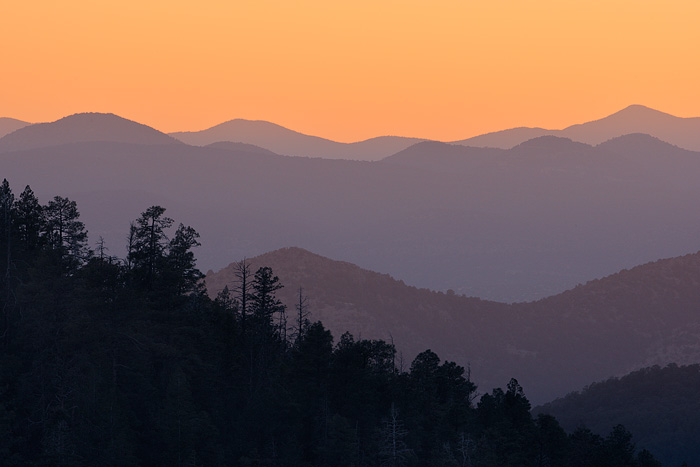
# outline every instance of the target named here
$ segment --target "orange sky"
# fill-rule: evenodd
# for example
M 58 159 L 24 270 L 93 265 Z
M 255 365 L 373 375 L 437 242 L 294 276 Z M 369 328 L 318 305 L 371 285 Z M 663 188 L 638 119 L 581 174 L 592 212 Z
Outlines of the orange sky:
M 599 118 L 635 102 L 683 117 L 700 115 L 700 1 L 530 0 L 275 1 L 271 0 L 180 1 L 115 0 L 30 0 L 4 2 L 0 19 L 0 115 L 31 121 L 48 121 L 81 111 L 112 112 L 165 131 L 198 130 L 235 118 L 270 120 L 295 130 L 348 142 L 384 134 L 409 135 L 444 140 L 454 140 L 515 126 L 537 126 L 555 128 Z

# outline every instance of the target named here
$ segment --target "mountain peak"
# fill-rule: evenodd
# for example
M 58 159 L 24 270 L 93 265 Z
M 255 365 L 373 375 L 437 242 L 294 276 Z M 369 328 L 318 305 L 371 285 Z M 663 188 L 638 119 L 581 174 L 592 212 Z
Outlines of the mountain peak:
M 644 105 L 638 104 L 631 104 L 618 112 L 645 112 L 664 113 L 657 110 Z
M 627 106 L 623 109 L 616 112 L 601 120 L 617 118 L 670 118 L 675 119 L 679 118 L 667 113 L 639 104 L 635 104 Z
M 0 139 L 0 152 L 46 147 L 79 142 L 116 142 L 149 145 L 174 144 L 182 144 L 173 138 L 150 127 L 124 118 L 111 113 L 102 113 L 90 112 L 70 115 L 53 122 L 36 124 L 27 126 L 7 135 Z

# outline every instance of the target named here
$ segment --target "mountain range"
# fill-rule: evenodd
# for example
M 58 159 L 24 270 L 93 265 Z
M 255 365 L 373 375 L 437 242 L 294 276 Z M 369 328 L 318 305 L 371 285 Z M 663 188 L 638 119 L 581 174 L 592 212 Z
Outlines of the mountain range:
M 397 152 L 423 140 L 418 138 L 384 136 L 353 143 L 342 143 L 314 136 L 305 135 L 269 122 L 236 119 L 215 126 L 205 130 L 194 132 L 179 132 L 169 134 L 179 140 L 191 145 L 203 146 L 222 141 L 241 142 L 256 145 L 282 155 L 310 157 L 318 157 L 334 159 L 377 160 Z
M 195 227 L 203 235 L 198 264 L 205 269 L 223 268 L 233 258 L 256 255 L 292 244 L 373 270 L 382 270 L 413 285 L 507 302 L 538 299 L 568 289 L 579 283 L 658 258 L 675 256 L 698 249 L 700 218 L 693 216 L 700 193 L 700 154 L 675 147 L 647 135 L 628 135 L 594 146 L 552 136 L 539 137 L 507 150 L 422 142 L 376 162 L 281 156 L 248 144 L 220 143 L 205 147 L 190 146 L 145 126 L 108 114 L 80 114 L 51 123 L 27 126 L 0 139 L 0 168 L 17 192 L 29 183 L 44 202 L 58 193 L 76 200 L 95 241 L 101 235 L 114 254 L 123 256 L 127 225 L 151 204 L 162 204 L 173 217 Z
M 354 292 L 344 294 L 330 283 L 309 293 L 317 301 L 315 313 L 324 320 L 323 310 L 347 309 L 345 327 L 364 336 L 390 332 L 408 360 L 411 354 L 430 346 L 444 358 L 470 363 L 479 380 L 483 387 L 501 385 L 512 376 L 531 374 L 523 382 L 542 401 L 593 381 L 647 364 L 696 360 L 698 328 L 689 316 L 696 301 L 697 278 L 680 278 L 675 268 L 694 270 L 697 255 L 655 264 L 654 280 L 643 279 L 650 265 L 608 277 L 600 289 L 595 281 L 576 289 L 577 284 L 659 258 L 676 256 L 699 249 L 700 219 L 694 215 L 700 195 L 700 153 L 683 149 L 646 134 L 627 134 L 594 146 L 549 134 L 526 141 L 510 149 L 478 148 L 423 140 L 377 162 L 282 156 L 250 143 L 221 142 L 202 147 L 187 145 L 152 128 L 109 114 L 77 114 L 52 123 L 28 125 L 0 138 L 0 168 L 17 194 L 28 183 L 43 202 L 58 194 L 76 200 L 94 242 L 102 235 L 112 255 L 123 256 L 130 221 L 149 206 L 160 203 L 176 221 L 194 226 L 201 234 L 202 246 L 197 253 L 202 269 L 220 269 L 232 260 L 292 245 L 398 277 L 417 290 L 383 275 L 368 279 L 356 270 L 338 284 L 360 284 L 372 298 L 357 305 Z M 318 258 L 302 256 L 290 262 L 307 263 L 308 275 L 324 270 L 326 279 L 343 276 Z M 587 352 L 589 357 L 573 371 L 565 357 Z M 536 385 L 543 375 L 563 375 L 543 388 Z M 328 289 L 327 306 L 318 301 Z M 283 277 L 291 290 L 298 284 Z M 491 366 L 492 356 L 504 365 Z M 428 290 L 455 290 L 448 294 Z
M 332 260 L 299 248 L 284 248 L 247 260 L 253 268 L 270 266 L 285 287 L 278 293 L 292 314 L 300 286 L 308 298 L 312 321 L 321 320 L 337 339 L 346 331 L 362 338 L 392 340 L 401 354 L 402 365 L 407 368 L 417 353 L 430 348 L 442 358 L 470 367 L 472 378 L 483 393 L 505 385 L 511 377 L 517 378 L 533 403 L 542 403 L 580 388 L 589 383 L 651 365 L 673 362 L 681 364 L 700 362 L 700 317 L 696 312 L 700 299 L 700 253 L 656 261 L 589 282 L 562 293 L 535 302 L 506 304 L 412 287 L 387 275 L 366 270 L 349 263 Z M 226 286 L 235 287 L 234 265 L 206 275 L 207 288 L 212 297 Z
M 528 140 L 543 136 L 557 136 L 592 145 L 596 145 L 613 138 L 633 133 L 648 134 L 669 143 L 689 150 L 700 151 L 700 118 L 681 118 L 640 105 L 631 105 L 605 118 L 568 127 L 562 130 L 520 127 L 481 135 L 450 143 L 467 146 L 509 149 Z M 188 144 L 202 146 L 221 141 L 242 142 L 259 146 L 279 154 L 337 159 L 378 160 L 400 151 L 425 139 L 390 136 L 385 136 L 354 143 L 341 143 L 314 136 L 305 135 L 268 122 L 235 119 L 201 131 L 171 133 L 170 135 Z
M 234 119 L 200 131 L 188 131 L 169 133 L 176 139 L 191 145 L 206 146 L 215 143 L 230 142 L 254 145 L 282 155 L 375 161 L 394 154 L 426 139 L 412 137 L 382 136 L 352 143 L 342 143 L 315 136 L 306 135 L 267 121 Z M 689 150 L 700 151 L 700 118 L 681 118 L 640 105 L 631 105 L 611 115 L 594 121 L 573 125 L 561 130 L 521 127 L 488 133 L 449 143 L 457 145 L 509 149 L 528 140 L 543 136 L 557 136 L 592 145 L 596 145 L 613 138 L 632 133 L 641 133 L 650 135 L 669 143 Z M 16 119 L 0 118 L 0 137 L 31 124 Z M 99 129 L 93 128 L 95 140 L 99 140 L 101 133 Z M 77 114 L 87 120 L 86 114 Z
M 644 133 L 669 143 L 689 150 L 700 151 L 700 118 L 681 118 L 640 105 L 631 105 L 609 116 L 594 121 L 573 125 L 561 130 L 522 127 L 485 134 L 452 143 L 462 145 L 508 149 L 528 140 L 542 136 L 557 136 L 593 145 L 597 145 L 610 139 L 632 133 Z

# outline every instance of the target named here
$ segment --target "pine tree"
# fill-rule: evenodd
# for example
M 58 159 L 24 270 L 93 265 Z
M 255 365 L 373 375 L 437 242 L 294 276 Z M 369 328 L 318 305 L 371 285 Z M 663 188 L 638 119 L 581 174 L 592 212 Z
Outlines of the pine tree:
M 187 293 L 200 291 L 202 287 L 201 279 L 205 276 L 196 267 L 196 260 L 192 248 L 200 245 L 198 240 L 199 234 L 191 227 L 180 224 L 173 238 L 169 243 L 168 262 L 169 271 L 173 276 L 174 287 L 177 295 L 183 295 Z
M 5 337 L 8 330 L 11 310 L 12 306 L 11 288 L 12 268 L 12 210 L 14 198 L 8 182 L 5 178 L 0 186 L 0 259 L 0 271 L 3 279 L 0 286 L 0 305 L 2 308 L 2 327 L 0 330 L 0 336 Z
M 275 296 L 275 292 L 284 287 L 279 282 L 279 278 L 274 275 L 270 267 L 261 267 L 255 274 L 252 286 L 254 292 L 251 299 L 252 309 L 252 314 L 257 332 L 266 333 L 273 331 L 273 319 L 276 314 L 284 314 L 286 308 L 279 299 Z M 278 330 L 279 335 L 281 338 L 281 330 Z
M 132 269 L 137 280 L 142 282 L 147 290 L 152 290 L 155 282 L 164 265 L 165 257 L 168 246 L 168 239 L 165 232 L 174 222 L 171 218 L 164 216 L 166 209 L 160 206 L 152 206 L 145 210 L 141 215 L 132 225 L 130 233 L 130 242 L 127 260 Z
M 80 215 L 78 211 L 76 202 L 56 195 L 43 209 L 45 217 L 44 230 L 44 237 L 47 243 L 59 256 L 68 268 L 74 268 L 86 260 L 89 254 L 87 247 L 87 232 L 84 225 L 79 219 Z
M 14 206 L 14 216 L 20 244 L 23 249 L 30 251 L 37 249 L 40 245 L 41 240 L 40 236 L 43 226 L 44 220 L 43 209 L 31 188 L 27 185 Z

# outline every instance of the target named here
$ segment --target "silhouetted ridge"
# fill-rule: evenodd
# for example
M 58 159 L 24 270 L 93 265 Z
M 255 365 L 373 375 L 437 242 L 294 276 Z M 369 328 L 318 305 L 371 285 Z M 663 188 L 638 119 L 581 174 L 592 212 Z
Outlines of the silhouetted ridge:
M 391 136 L 383 136 L 352 143 L 342 143 L 315 136 L 306 135 L 267 121 L 256 121 L 241 119 L 234 119 L 201 131 L 170 133 L 176 138 L 188 144 L 202 146 L 221 141 L 228 141 L 252 144 L 282 155 L 334 159 L 377 160 L 397 152 L 417 142 L 422 139 Z
M 503 153 L 502 149 L 472 147 L 432 141 L 427 141 L 412 145 L 406 149 L 381 160 L 384 162 L 418 167 L 425 166 L 430 166 L 435 169 L 442 170 L 453 170 L 456 164 L 462 165 L 469 162 L 473 162 L 498 155 Z
M 607 151 L 628 153 L 642 151 L 647 153 L 652 152 L 661 153 L 671 151 L 688 151 L 650 135 L 642 133 L 633 133 L 613 138 L 597 145 L 596 147 Z
M 542 136 L 556 132 L 556 130 L 549 130 L 540 128 L 518 127 L 515 128 L 492 132 L 462 140 L 452 142 L 452 144 L 465 145 L 463 146 L 486 147 L 504 149 L 509 149 L 523 142 L 537 137 Z
M 426 141 L 414 144 L 405 149 L 383 159 L 383 161 L 390 161 L 409 158 L 416 155 L 435 154 L 441 154 L 450 153 L 454 154 L 463 153 L 463 146 L 455 146 L 447 143 L 432 141 Z
M 0 139 L 0 152 L 29 149 L 81 142 L 115 142 L 150 145 L 183 144 L 175 139 L 148 126 L 112 114 L 96 113 L 81 113 L 65 117 L 54 122 L 30 125 L 20 129 Z
M 629 119 L 638 120 L 661 119 L 676 119 L 680 118 L 667 113 L 639 104 L 632 104 L 604 118 L 605 119 Z
M 700 386 L 700 365 L 696 364 L 685 366 L 671 364 L 665 367 L 656 366 L 640 369 L 624 376 L 590 384 L 581 390 L 534 409 L 533 414 L 547 413 L 555 416 L 566 431 L 573 432 L 583 424 L 594 433 L 603 435 L 614 425 L 622 424 L 634 434 L 634 443 L 647 447 L 665 466 L 700 465 L 700 404 L 697 391 Z
M 525 151 L 530 152 L 534 150 L 552 152 L 577 151 L 591 149 L 591 146 L 583 143 L 575 142 L 568 138 L 549 135 L 545 135 L 528 140 L 512 148 L 512 151 L 519 152 Z
M 632 133 L 643 133 L 651 135 L 671 144 L 690 150 L 700 151 L 700 118 L 681 118 L 641 105 L 631 105 L 623 109 L 600 119 L 573 125 L 561 130 L 552 130 L 537 128 L 515 128 L 486 134 L 455 142 L 456 144 L 487 147 L 511 148 L 521 143 L 538 136 L 549 135 L 569 138 L 574 141 L 595 145 L 602 143 L 613 138 Z
M 206 147 L 210 148 L 228 150 L 228 151 L 245 152 L 254 154 L 277 155 L 277 154 L 273 152 L 255 145 L 245 143 L 225 141 L 220 142 L 216 142 L 208 145 Z
M 514 375 L 528 387 L 534 401 L 544 402 L 595 381 L 653 364 L 690 363 L 700 360 L 697 340 L 700 336 L 700 316 L 696 313 L 700 299 L 700 253 L 656 261 L 619 272 L 536 302 L 507 304 L 411 287 L 388 275 L 364 269 L 351 263 L 332 260 L 300 248 L 284 248 L 249 259 L 254 266 L 269 265 L 286 286 L 279 296 L 292 308 L 300 285 L 310 298 L 313 319 L 320 319 L 335 335 L 348 331 L 369 338 L 392 338 L 407 360 L 427 346 L 462 365 L 471 364 L 474 380 L 486 391 L 508 375 Z M 232 265 L 218 272 L 209 272 L 206 279 L 209 293 L 213 295 L 234 281 Z M 572 362 L 576 362 L 577 372 L 570 372 Z
M 0 117 L 0 138 L 6 135 L 26 126 L 31 124 L 17 119 L 5 117 Z

